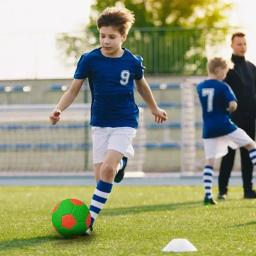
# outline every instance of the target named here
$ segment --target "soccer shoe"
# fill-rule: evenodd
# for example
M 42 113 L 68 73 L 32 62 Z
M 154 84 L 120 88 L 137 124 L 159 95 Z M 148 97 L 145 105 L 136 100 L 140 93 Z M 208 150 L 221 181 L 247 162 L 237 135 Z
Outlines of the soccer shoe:
M 204 205 L 207 205 L 205 206 L 210 205 L 216 205 L 217 203 L 213 198 L 209 198 L 205 197 L 204 200 Z
M 122 181 L 124 176 L 125 171 L 124 173 L 124 171 L 126 167 L 128 160 L 128 158 L 124 156 L 123 155 L 122 162 L 123 160 L 123 165 L 121 167 L 117 172 L 114 179 L 114 182 L 118 183 Z
M 90 236 L 91 234 L 92 236 L 93 230 L 92 226 L 91 225 L 86 231 L 86 235 Z
M 227 198 L 227 194 L 224 193 L 224 194 L 219 193 L 217 199 L 220 200 L 226 200 Z
M 256 192 L 253 190 L 245 192 L 244 193 L 244 198 L 247 199 L 256 199 Z

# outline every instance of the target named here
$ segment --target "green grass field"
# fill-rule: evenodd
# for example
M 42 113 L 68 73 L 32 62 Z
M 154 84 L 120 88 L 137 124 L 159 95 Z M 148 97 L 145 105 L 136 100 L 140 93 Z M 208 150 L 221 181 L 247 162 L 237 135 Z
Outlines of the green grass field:
M 256 244 L 255 240 L 256 222 L 255 200 L 243 200 L 241 187 L 231 187 L 230 196 L 228 200 L 212 207 L 205 207 L 202 203 L 202 187 L 161 186 L 153 187 L 148 186 L 134 187 L 116 186 L 104 210 L 97 220 L 94 234 L 89 237 L 81 237 L 74 239 L 63 239 L 56 234 L 51 225 L 51 209 L 59 201 L 66 198 L 77 198 L 83 200 L 88 206 L 94 187 L 0 187 L 0 194 L 1 209 L 0 214 L 0 255 L 62 255 L 95 255 L 99 256 L 134 255 L 195 255 L 212 256 L 256 255 Z M 191 241 L 197 248 L 199 252 L 189 253 L 166 253 L 160 252 L 170 240 L 176 238 L 185 238 Z

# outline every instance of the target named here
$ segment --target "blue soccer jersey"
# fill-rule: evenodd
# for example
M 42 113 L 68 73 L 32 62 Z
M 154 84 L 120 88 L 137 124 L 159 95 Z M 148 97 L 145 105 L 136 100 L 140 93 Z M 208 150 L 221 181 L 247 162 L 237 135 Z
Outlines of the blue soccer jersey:
M 227 109 L 230 101 L 236 101 L 236 98 L 232 90 L 229 85 L 223 82 L 214 79 L 210 79 L 200 83 L 197 87 L 197 91 L 200 101 L 202 109 L 203 123 L 203 138 L 212 138 L 222 136 L 230 133 L 237 129 L 237 127 L 230 119 L 230 115 Z
M 136 56 L 126 49 L 121 57 L 116 58 L 106 57 L 101 53 L 100 48 L 98 48 L 82 55 L 78 63 L 74 76 L 75 79 L 83 79 L 88 78 L 92 98 L 91 107 L 91 120 L 90 124 L 94 126 L 105 127 L 127 127 L 138 128 L 138 121 L 139 111 L 134 99 L 134 80 L 139 80 L 143 78 L 144 68 L 142 64 L 142 59 L 140 56 Z

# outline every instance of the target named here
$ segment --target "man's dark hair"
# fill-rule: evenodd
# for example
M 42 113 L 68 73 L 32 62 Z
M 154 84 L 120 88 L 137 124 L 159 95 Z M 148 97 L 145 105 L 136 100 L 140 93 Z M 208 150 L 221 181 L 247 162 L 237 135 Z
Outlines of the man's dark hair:
M 232 33 L 231 41 L 233 41 L 235 37 L 245 37 L 245 34 L 241 32 L 237 32 L 233 34 Z

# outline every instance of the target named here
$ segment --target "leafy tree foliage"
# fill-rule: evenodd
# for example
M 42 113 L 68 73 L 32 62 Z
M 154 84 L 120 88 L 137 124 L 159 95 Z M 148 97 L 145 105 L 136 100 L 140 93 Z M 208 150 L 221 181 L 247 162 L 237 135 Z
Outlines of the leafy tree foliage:
M 228 30 L 228 13 L 231 9 L 232 5 L 222 0 L 191 0 L 187 1 L 173 0 L 103 0 L 96 0 L 91 7 L 91 14 L 86 37 L 70 37 L 66 35 L 59 40 L 66 49 L 66 53 L 70 56 L 77 56 L 80 48 L 75 46 L 83 45 L 88 47 L 88 34 L 92 45 L 98 44 L 98 35 L 96 25 L 96 20 L 99 13 L 107 7 L 112 6 L 124 6 L 134 12 L 136 19 L 132 30 L 129 35 L 125 46 L 135 53 L 143 56 L 145 64 L 149 73 L 201 74 L 205 72 L 206 56 L 205 49 L 206 45 L 211 46 L 218 44 L 223 41 Z

